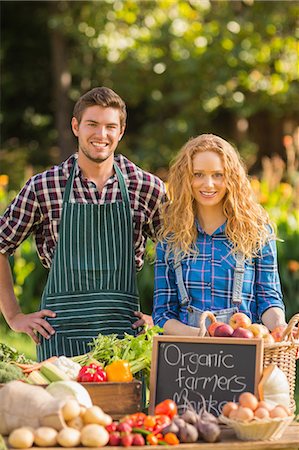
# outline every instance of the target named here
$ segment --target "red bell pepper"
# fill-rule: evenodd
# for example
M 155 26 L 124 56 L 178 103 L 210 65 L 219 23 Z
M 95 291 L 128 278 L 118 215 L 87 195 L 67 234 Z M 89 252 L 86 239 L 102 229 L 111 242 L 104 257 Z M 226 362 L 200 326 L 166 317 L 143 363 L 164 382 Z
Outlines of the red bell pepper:
M 79 372 L 77 379 L 77 381 L 82 382 L 102 382 L 107 381 L 107 376 L 105 371 L 102 366 L 93 363 L 82 367 Z

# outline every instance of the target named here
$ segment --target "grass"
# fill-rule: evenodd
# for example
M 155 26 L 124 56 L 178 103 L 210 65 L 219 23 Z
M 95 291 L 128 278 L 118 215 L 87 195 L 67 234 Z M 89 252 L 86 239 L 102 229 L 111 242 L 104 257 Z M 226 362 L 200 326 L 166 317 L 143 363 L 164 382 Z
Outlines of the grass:
M 10 331 L 4 330 L 1 326 L 0 331 L 0 341 L 14 348 L 21 353 L 25 354 L 25 356 L 33 360 L 36 360 L 36 346 L 34 342 L 33 342 L 31 338 L 25 334 L 20 334 Z

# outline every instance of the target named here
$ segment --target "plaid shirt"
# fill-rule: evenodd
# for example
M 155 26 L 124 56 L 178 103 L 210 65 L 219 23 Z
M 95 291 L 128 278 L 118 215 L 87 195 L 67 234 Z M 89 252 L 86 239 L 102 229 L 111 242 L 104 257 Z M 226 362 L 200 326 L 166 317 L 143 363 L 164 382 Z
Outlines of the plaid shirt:
M 30 178 L 0 219 L 0 253 L 11 255 L 16 249 L 30 234 L 34 235 L 38 253 L 42 263 L 46 268 L 50 267 L 57 241 L 62 208 L 63 193 L 77 153 L 58 166 Z M 159 206 L 165 195 L 165 188 L 163 183 L 160 179 L 149 173 L 143 171 L 122 155 L 116 155 L 115 160 L 124 175 L 130 198 L 133 220 L 136 266 L 139 271 L 142 266 L 147 237 L 155 239 L 156 231 L 160 225 L 160 219 Z M 84 177 L 79 167 L 75 174 L 72 202 L 102 204 L 108 202 L 114 202 L 122 200 L 118 182 L 116 174 L 109 178 L 100 194 L 95 184 Z
M 231 307 L 234 272 L 236 262 L 231 250 L 230 244 L 225 234 L 225 223 L 211 235 L 206 234 L 198 225 L 198 236 L 196 244 L 199 252 L 196 258 L 192 256 L 185 257 L 182 261 L 183 280 L 190 299 L 193 306 L 202 310 L 215 310 Z M 275 241 L 271 241 L 262 249 L 261 257 L 254 259 L 252 263 L 246 260 L 242 294 L 242 302 L 239 309 L 250 317 L 253 322 L 260 322 L 262 314 L 269 308 L 275 306 L 284 309 L 277 265 L 276 248 Z M 168 319 L 176 319 L 183 323 L 187 324 L 187 306 L 182 306 L 173 265 L 173 256 L 170 255 L 167 263 L 165 257 L 166 243 L 158 243 L 155 270 L 154 307 L 153 314 L 154 323 L 162 327 Z

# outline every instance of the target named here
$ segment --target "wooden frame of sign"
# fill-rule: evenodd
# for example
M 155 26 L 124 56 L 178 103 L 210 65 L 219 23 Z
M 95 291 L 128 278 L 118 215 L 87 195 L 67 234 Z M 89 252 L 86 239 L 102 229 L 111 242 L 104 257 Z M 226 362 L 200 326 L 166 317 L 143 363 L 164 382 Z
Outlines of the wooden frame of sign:
M 258 384 L 262 374 L 263 364 L 263 339 L 195 337 L 179 336 L 154 336 L 150 385 L 150 400 L 149 413 L 154 414 L 154 406 L 167 398 L 175 400 L 180 414 L 190 405 L 198 412 L 205 404 L 206 410 L 217 416 L 221 413 L 222 406 L 228 401 L 237 401 L 239 396 L 243 392 L 248 391 L 257 395 Z

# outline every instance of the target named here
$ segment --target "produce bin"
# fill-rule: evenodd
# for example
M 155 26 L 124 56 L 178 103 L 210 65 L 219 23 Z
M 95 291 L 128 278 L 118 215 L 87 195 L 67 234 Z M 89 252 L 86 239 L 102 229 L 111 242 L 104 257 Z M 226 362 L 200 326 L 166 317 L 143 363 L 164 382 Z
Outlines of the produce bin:
M 111 415 L 114 419 L 118 419 L 128 414 L 132 414 L 141 410 L 142 405 L 141 401 L 142 393 L 142 382 L 135 380 L 131 382 L 123 382 L 81 383 L 89 393 L 93 404 L 101 407 L 105 413 Z
M 92 383 L 94 382 L 86 383 L 80 383 L 89 393 L 93 404 L 101 407 L 105 413 L 111 415 L 115 419 L 119 419 L 126 415 L 141 411 L 142 405 L 142 382 L 135 380 L 131 382 L 114 382 Z M 0 384 L 0 388 L 5 385 L 4 384 Z M 42 387 L 47 387 L 47 385 L 43 385 Z

